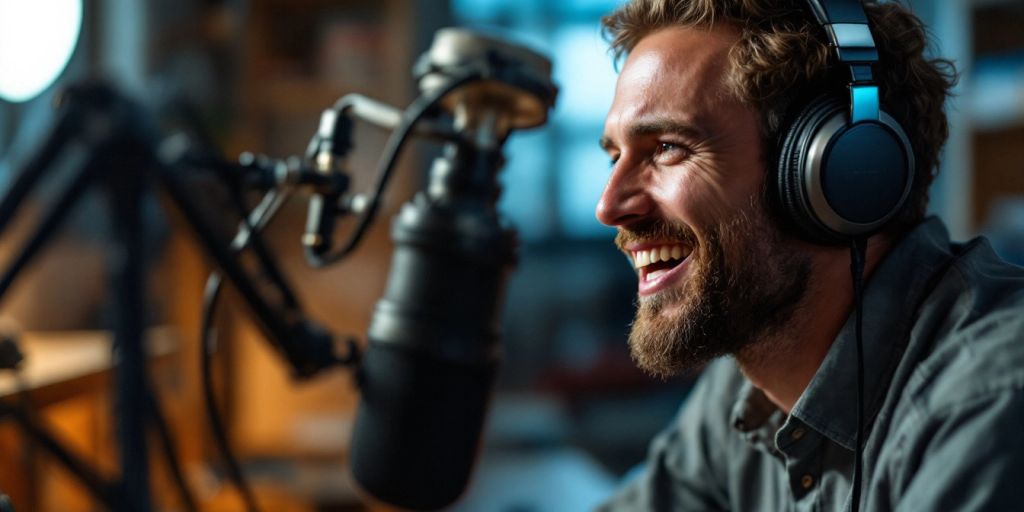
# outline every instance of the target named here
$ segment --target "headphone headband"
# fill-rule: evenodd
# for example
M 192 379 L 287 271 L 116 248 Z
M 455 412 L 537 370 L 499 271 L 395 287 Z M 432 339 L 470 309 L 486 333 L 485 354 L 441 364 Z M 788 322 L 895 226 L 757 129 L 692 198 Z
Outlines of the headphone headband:
M 830 44 L 835 50 L 840 63 L 848 65 L 851 73 L 850 88 L 850 118 L 852 123 L 868 120 L 879 121 L 879 102 L 878 87 L 874 80 L 872 65 L 878 62 L 878 53 L 861 0 L 807 0 L 817 20 L 825 30 Z
M 832 65 L 849 70 L 846 98 L 837 91 L 822 91 L 792 116 L 781 134 L 777 167 L 779 200 L 786 215 L 807 239 L 829 243 L 847 242 L 851 237 L 866 236 L 882 228 L 888 220 L 898 213 L 913 186 L 914 155 L 904 129 L 880 108 L 879 87 L 875 79 L 873 66 L 878 62 L 878 51 L 870 28 L 868 14 L 859 0 L 807 0 L 808 5 L 817 23 L 821 25 L 837 58 Z
M 809 3 L 818 21 L 823 24 L 867 24 L 868 20 L 863 10 L 860 0 L 809 0 Z
M 870 64 L 878 61 L 878 55 L 874 41 L 868 26 L 868 20 L 860 0 L 809 0 L 808 2 L 817 20 L 824 28 L 828 36 L 830 44 L 836 49 L 840 62 L 851 64 Z

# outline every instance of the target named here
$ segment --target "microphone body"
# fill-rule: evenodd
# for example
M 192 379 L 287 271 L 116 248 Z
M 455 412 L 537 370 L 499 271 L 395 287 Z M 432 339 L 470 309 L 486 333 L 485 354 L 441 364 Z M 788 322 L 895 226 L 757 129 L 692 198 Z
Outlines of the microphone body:
M 378 302 L 368 332 L 369 344 L 358 375 L 362 393 L 353 437 L 351 457 L 353 474 L 362 487 L 383 501 L 410 509 L 438 509 L 455 501 L 466 487 L 476 456 L 501 354 L 499 339 L 500 313 L 507 276 L 515 262 L 516 240 L 514 232 L 502 226 L 490 200 L 480 200 L 490 194 L 465 193 L 470 188 L 495 185 L 483 179 L 474 184 L 446 182 L 443 186 L 435 180 L 432 192 L 421 192 L 404 207 L 393 223 L 394 255 L 384 297 Z M 495 155 L 481 158 L 458 158 L 459 150 L 450 147 L 449 157 L 435 162 L 433 175 L 440 180 L 470 173 L 451 173 L 443 169 L 466 164 L 493 169 Z
M 439 103 L 452 117 L 453 137 L 430 169 L 428 186 L 402 208 L 391 227 L 395 248 L 384 297 L 378 302 L 368 332 L 369 342 L 357 378 L 362 391 L 351 445 L 350 462 L 357 484 L 380 500 L 408 509 L 435 510 L 453 503 L 466 488 L 476 457 L 501 354 L 499 339 L 500 313 L 508 275 L 516 260 L 517 240 L 514 231 L 504 226 L 495 207 L 501 190 L 496 176 L 505 162 L 500 149 L 511 131 L 544 124 L 557 90 L 550 80 L 551 61 L 527 49 L 460 29 L 444 29 L 436 35 L 433 45 L 416 66 L 422 91 L 436 91 L 470 71 L 481 77 L 451 90 Z

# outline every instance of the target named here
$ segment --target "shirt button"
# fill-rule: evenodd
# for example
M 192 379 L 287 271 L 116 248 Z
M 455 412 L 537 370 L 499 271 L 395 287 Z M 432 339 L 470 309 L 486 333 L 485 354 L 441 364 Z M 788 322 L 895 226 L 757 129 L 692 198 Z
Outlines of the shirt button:
M 805 430 L 801 427 L 796 427 L 791 433 L 791 437 L 793 440 L 797 440 L 801 439 L 804 435 L 805 434 Z
M 814 479 L 812 475 L 806 474 L 801 479 L 801 484 L 804 489 L 810 489 L 814 484 Z

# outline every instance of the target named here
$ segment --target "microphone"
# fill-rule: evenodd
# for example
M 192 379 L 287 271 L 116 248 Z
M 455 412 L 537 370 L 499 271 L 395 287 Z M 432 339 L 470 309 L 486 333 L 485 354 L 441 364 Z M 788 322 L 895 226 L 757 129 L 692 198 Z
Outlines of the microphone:
M 362 392 L 351 445 L 350 464 L 356 483 L 379 500 L 407 509 L 434 510 L 450 505 L 464 492 L 473 468 L 501 355 L 499 327 L 506 277 L 516 261 L 517 237 L 495 210 L 500 188 L 496 177 L 504 162 L 501 148 L 510 131 L 544 124 L 557 91 L 550 79 L 551 64 L 545 57 L 528 49 L 462 29 L 443 29 L 437 33 L 432 45 L 415 66 L 421 90 L 426 93 L 473 69 L 482 77 L 458 87 L 441 100 L 442 108 L 451 114 L 456 137 L 431 166 L 428 186 L 402 207 L 391 228 L 395 247 L 385 294 L 377 304 L 368 331 L 369 342 L 357 378 Z

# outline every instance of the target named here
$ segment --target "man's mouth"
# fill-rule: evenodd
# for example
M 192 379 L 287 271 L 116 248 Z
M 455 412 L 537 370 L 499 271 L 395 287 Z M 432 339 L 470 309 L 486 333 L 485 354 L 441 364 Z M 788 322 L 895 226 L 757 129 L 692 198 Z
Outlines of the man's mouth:
M 685 262 L 693 249 L 683 244 L 662 244 L 649 246 L 639 249 L 630 251 L 633 263 L 638 272 L 641 288 L 648 288 L 644 283 L 653 283 L 664 277 Z

